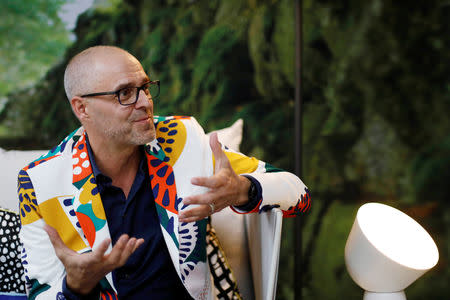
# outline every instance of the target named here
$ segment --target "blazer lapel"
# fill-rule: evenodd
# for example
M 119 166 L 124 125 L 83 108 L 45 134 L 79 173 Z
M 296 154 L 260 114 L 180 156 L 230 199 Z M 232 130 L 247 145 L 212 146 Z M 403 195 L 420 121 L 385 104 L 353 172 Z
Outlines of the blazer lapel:
M 183 223 L 178 223 L 178 210 L 186 208 L 181 204 L 182 198 L 178 197 L 174 172 L 170 162 L 166 163 L 167 159 L 163 152 L 158 150 L 161 148 L 153 143 L 146 146 L 146 151 L 149 174 L 157 211 L 165 240 L 174 265 L 183 283 L 191 295 L 198 295 L 205 291 L 206 258 L 206 227 L 207 223 L 206 219 L 197 222 Z
M 181 201 L 177 194 L 175 178 L 173 170 L 171 166 L 163 161 L 162 152 L 159 152 L 158 156 L 154 155 L 155 151 L 150 152 L 150 146 L 146 145 L 146 154 L 150 180 L 156 208 L 160 223 L 163 230 L 163 235 L 173 262 L 178 273 L 179 268 L 178 257 L 179 242 L 178 241 L 178 207 Z
M 84 131 L 72 149 L 73 176 L 73 185 L 75 190 L 73 203 L 78 222 L 77 226 L 81 227 L 86 238 L 91 248 L 94 249 L 105 239 L 110 237 L 109 231 L 106 220 L 106 217 L 95 179 L 92 170 L 87 149 L 85 133 Z
M 75 225 L 82 230 L 87 241 L 92 249 L 96 249 L 101 242 L 110 237 L 109 229 L 106 220 L 106 216 L 96 182 L 92 170 L 86 144 L 86 133 L 84 129 L 72 149 L 72 182 L 74 194 L 73 203 L 74 210 L 78 221 Z M 112 277 L 112 273 L 108 273 L 100 282 L 103 289 L 102 293 L 112 296 L 112 299 L 117 299 Z M 112 249 L 110 244 L 108 251 Z

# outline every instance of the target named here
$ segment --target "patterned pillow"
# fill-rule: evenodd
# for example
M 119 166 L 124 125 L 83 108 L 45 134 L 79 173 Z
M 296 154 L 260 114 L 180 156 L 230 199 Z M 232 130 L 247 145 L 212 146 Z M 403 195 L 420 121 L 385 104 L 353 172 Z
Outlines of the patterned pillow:
M 20 255 L 22 248 L 18 235 L 20 228 L 20 219 L 18 214 L 6 210 L 0 209 L 0 294 L 7 293 L 11 293 L 26 294 L 25 286 L 24 271 L 21 262 Z

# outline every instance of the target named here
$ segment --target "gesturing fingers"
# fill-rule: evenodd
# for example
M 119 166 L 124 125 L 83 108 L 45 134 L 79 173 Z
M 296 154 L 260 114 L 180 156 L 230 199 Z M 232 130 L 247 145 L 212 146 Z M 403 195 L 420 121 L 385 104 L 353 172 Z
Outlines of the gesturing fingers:
M 130 247 L 131 245 L 134 249 L 135 238 L 130 239 L 128 235 L 124 234 L 120 236 L 120 237 L 115 244 L 110 253 L 107 257 L 107 262 L 113 266 L 114 268 L 123 265 L 130 254 L 131 254 Z M 124 256 L 126 256 L 125 260 Z
M 132 253 L 134 253 L 144 241 L 143 239 L 130 238 L 125 234 L 121 236 L 114 246 L 109 254 L 105 254 L 111 242 L 111 239 L 106 239 L 99 244 L 94 251 L 82 254 L 76 252 L 66 246 L 56 230 L 52 227 L 48 225 L 44 225 L 44 229 L 47 233 L 54 248 L 57 256 L 63 264 L 66 270 L 66 281 L 69 288 L 78 293 L 87 294 L 92 290 L 101 278 L 115 269 L 124 265 Z
M 129 238 L 127 234 L 123 234 L 118 240 L 114 246 L 111 252 L 106 259 L 108 264 L 112 265 L 112 268 L 116 268 L 124 265 L 128 259 L 139 247 L 139 246 L 143 244 L 144 240 L 143 239 Z
M 134 251 L 134 250 L 137 240 L 136 238 L 130 238 L 125 245 L 121 254 L 118 263 L 119 266 L 123 266 L 126 262 L 130 256 Z
M 213 133 L 210 137 L 210 147 L 214 155 L 215 161 L 214 175 L 207 177 L 195 177 L 190 180 L 193 185 L 202 186 L 208 188 L 207 192 L 200 195 L 188 196 L 183 200 L 183 204 L 187 205 L 192 204 L 196 204 L 196 206 L 181 210 L 178 213 L 179 220 L 182 222 L 190 222 L 200 220 L 228 206 L 233 205 L 234 201 L 239 198 L 243 190 L 240 177 L 234 171 L 227 156 L 223 150 L 218 140 L 217 134 Z
M 103 259 L 104 255 L 108 248 L 111 241 L 110 239 L 106 239 L 102 241 L 96 250 L 92 252 L 93 258 L 98 261 L 104 260 Z
M 123 251 L 126 245 L 130 239 L 128 235 L 124 234 L 119 237 L 119 238 L 113 247 L 111 251 L 107 256 L 106 258 L 107 262 L 113 265 L 115 265 L 115 263 L 119 261 Z
M 117 265 L 120 266 L 124 265 L 129 257 L 133 252 L 134 247 L 136 243 L 136 239 L 134 238 L 130 238 L 124 246 L 122 251 L 120 254 L 118 262 L 117 260 Z
M 93 252 L 82 255 L 86 263 L 91 264 L 97 264 L 102 265 L 106 272 L 112 271 L 112 270 L 125 264 L 130 255 L 136 251 L 137 249 L 144 241 L 143 239 L 129 238 L 128 235 L 124 234 L 119 239 L 112 249 L 111 253 L 105 255 L 110 243 L 110 239 L 105 239 Z M 66 267 L 73 265 L 75 260 L 81 262 L 77 258 L 79 254 L 66 246 L 56 230 L 52 227 L 46 224 L 45 223 L 44 229 L 47 233 L 54 248 L 57 256 Z
M 210 205 L 206 204 L 202 204 L 192 208 L 179 212 L 179 221 L 182 222 L 189 222 L 198 221 L 208 216 L 212 213 Z
M 225 168 L 231 168 L 230 162 L 229 161 L 226 155 L 223 150 L 222 151 L 221 145 L 218 139 L 217 133 L 212 133 L 209 140 L 210 146 L 211 149 L 215 158 L 215 173 L 217 173 L 220 169 Z
M 191 183 L 195 185 L 202 186 L 213 189 L 220 187 L 222 184 L 223 186 L 223 179 L 215 175 L 208 177 L 194 177 L 191 179 Z
M 137 240 L 134 247 L 133 252 L 133 253 L 144 243 L 144 239 L 140 238 L 141 239 L 137 239 Z

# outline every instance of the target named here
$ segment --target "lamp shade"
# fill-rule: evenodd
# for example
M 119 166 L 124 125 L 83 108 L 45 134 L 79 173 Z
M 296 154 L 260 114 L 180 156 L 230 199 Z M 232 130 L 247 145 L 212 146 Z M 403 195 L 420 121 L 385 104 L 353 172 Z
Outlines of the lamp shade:
M 410 217 L 395 208 L 379 203 L 367 203 L 360 207 L 353 225 L 345 247 L 345 259 L 347 270 L 354 281 L 366 291 L 388 293 L 402 291 L 428 270 L 438 264 L 439 254 L 436 245 L 426 230 Z

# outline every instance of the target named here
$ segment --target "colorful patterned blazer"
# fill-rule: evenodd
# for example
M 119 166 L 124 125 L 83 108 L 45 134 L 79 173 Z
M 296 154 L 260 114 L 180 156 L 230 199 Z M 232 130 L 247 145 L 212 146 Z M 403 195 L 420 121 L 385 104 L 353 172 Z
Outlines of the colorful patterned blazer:
M 22 260 L 25 270 L 29 299 L 64 299 L 61 291 L 65 271 L 64 267 L 55 254 L 51 243 L 43 227 L 46 222 L 56 229 L 66 245 L 79 253 L 92 251 L 106 238 L 110 237 L 106 216 L 91 167 L 87 149 L 84 129 L 81 127 L 65 138 L 60 144 L 45 155 L 31 163 L 19 172 L 18 193 L 20 204 L 20 214 L 22 225 L 20 236 L 23 245 Z M 207 220 L 185 223 L 178 221 L 178 211 L 186 208 L 181 201 L 186 196 L 205 192 L 205 188 L 192 185 L 190 179 L 196 176 L 212 176 L 214 171 L 214 161 L 208 138 L 201 127 L 193 117 L 155 117 L 157 138 L 145 147 L 151 185 L 163 235 L 173 263 L 182 282 L 194 299 L 213 299 L 213 293 L 206 253 L 206 232 Z M 275 168 L 263 162 L 223 147 L 225 152 L 237 174 L 249 174 L 259 181 L 262 189 L 262 197 L 253 212 L 261 212 L 278 206 L 286 217 L 294 216 L 308 210 L 310 206 L 310 197 L 305 185 L 295 175 Z M 101 291 L 100 299 L 117 299 L 111 273 L 100 281 Z

